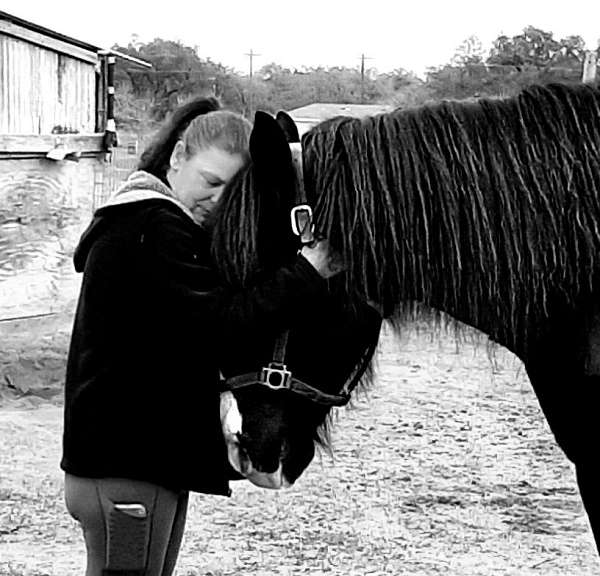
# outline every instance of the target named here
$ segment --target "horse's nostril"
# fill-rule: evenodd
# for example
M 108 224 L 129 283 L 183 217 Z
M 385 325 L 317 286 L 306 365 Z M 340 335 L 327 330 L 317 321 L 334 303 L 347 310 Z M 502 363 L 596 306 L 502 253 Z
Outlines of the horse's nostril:
M 247 433 L 241 432 L 237 432 L 236 434 L 237 440 L 241 448 L 242 447 L 248 447 L 250 444 L 250 439 Z

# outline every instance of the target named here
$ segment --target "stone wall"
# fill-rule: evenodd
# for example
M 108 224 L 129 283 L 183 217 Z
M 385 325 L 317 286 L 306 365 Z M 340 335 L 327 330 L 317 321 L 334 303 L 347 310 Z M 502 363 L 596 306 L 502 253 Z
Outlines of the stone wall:
M 10 318 L 63 311 L 75 303 L 80 279 L 73 269 L 72 255 L 80 235 L 89 222 L 98 194 L 102 193 L 107 168 L 103 161 L 95 158 L 82 158 L 79 162 L 61 161 L 57 162 L 43 158 L 0 159 L 0 321 Z

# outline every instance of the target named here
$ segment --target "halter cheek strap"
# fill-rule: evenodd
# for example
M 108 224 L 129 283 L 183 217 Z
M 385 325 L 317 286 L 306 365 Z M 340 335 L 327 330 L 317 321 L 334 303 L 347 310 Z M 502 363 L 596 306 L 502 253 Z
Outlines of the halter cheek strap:
M 292 231 L 299 237 L 302 244 L 309 244 L 314 241 L 314 229 L 312 208 L 307 201 L 304 185 L 303 171 L 302 150 L 300 142 L 289 143 L 292 160 L 296 175 L 296 197 L 297 205 L 293 207 L 290 214 Z

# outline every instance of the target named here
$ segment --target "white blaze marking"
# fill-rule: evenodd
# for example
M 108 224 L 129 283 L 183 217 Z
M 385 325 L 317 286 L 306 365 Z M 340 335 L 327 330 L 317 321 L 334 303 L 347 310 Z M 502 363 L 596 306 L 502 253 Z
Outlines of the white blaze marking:
M 242 432 L 242 417 L 238 407 L 237 402 L 232 392 L 226 391 L 221 394 L 220 403 L 220 417 L 223 431 L 226 439 L 231 436 L 236 436 L 237 434 Z
M 227 391 L 220 394 L 220 417 L 224 439 L 226 443 L 229 463 L 239 473 L 245 476 L 252 471 L 252 465 L 248 458 L 244 459 L 240 453 L 238 434 L 242 432 L 242 417 L 238 407 L 237 402 L 232 392 Z

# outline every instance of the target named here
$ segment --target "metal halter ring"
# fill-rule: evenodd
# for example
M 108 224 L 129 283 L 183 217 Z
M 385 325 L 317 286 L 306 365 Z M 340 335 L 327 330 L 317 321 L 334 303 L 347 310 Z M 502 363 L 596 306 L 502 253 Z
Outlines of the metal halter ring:
M 314 239 L 314 234 L 313 215 L 312 208 L 307 204 L 301 204 L 293 207 L 290 214 L 291 218 L 291 226 L 294 234 L 300 237 L 302 244 L 310 244 Z
M 286 365 L 272 362 L 268 366 L 263 368 L 261 374 L 261 384 L 263 384 L 274 390 L 291 389 L 291 382 L 292 374 L 286 367 Z

